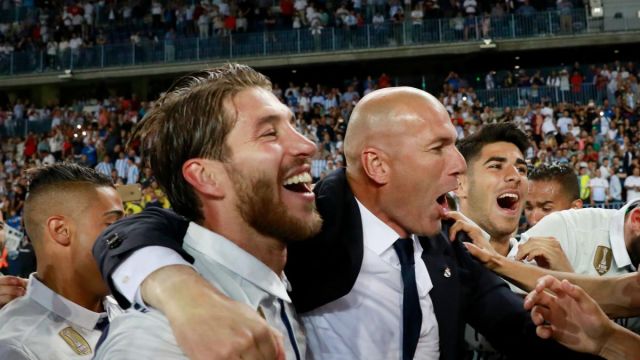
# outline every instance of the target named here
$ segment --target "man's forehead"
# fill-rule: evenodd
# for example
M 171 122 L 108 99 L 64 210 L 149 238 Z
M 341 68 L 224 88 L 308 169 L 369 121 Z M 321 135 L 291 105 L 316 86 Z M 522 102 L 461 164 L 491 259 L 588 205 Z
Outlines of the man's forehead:
M 508 161 L 520 162 L 524 162 L 524 155 L 518 148 L 515 144 L 509 142 L 503 141 L 485 144 L 481 149 L 479 159 L 483 162 L 487 160 L 492 157 L 497 157 L 504 158 Z
M 529 180 L 528 190 L 529 194 L 552 195 L 557 194 L 560 187 L 560 185 L 557 181 L 551 180 Z
M 275 117 L 282 116 L 288 120 L 292 115 L 291 110 L 283 104 L 269 91 L 262 88 L 256 87 L 254 88 L 244 89 L 225 101 L 225 107 L 233 112 L 230 114 L 235 114 L 238 120 L 251 120 L 258 121 L 263 118 L 270 117 Z

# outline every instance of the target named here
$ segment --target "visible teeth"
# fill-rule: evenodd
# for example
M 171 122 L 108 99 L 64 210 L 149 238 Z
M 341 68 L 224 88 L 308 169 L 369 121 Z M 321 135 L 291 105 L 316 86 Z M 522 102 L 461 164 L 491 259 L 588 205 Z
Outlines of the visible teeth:
M 312 178 L 310 174 L 311 173 L 306 172 L 305 173 L 299 174 L 291 177 L 285 180 L 284 185 L 289 185 L 301 183 L 310 183 L 312 182 Z
M 499 199 L 503 198 L 507 198 L 507 197 L 515 199 L 516 201 L 520 198 L 519 197 L 517 194 L 511 193 L 506 193 L 504 194 L 503 194 L 498 197 Z

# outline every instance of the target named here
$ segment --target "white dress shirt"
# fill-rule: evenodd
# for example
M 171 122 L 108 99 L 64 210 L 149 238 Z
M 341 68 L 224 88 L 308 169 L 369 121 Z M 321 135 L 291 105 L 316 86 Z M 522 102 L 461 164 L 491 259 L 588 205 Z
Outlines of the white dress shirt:
M 312 358 L 325 360 L 342 359 L 346 360 L 359 359 L 401 359 L 402 353 L 403 284 L 399 259 L 392 245 L 400 236 L 358 202 L 362 222 L 364 246 L 364 256 L 359 275 L 351 291 L 341 298 L 314 310 L 301 315 L 307 334 L 307 340 Z M 421 257 L 423 249 L 414 236 L 414 256 L 417 287 L 422 314 L 422 327 L 414 359 L 439 359 L 439 339 L 438 326 L 429 292 L 433 286 L 425 264 Z
M 281 316 L 282 304 L 292 327 L 292 332 L 302 360 L 305 358 L 306 348 L 305 336 L 287 292 L 289 286 L 284 275 L 279 276 L 259 260 L 239 247 L 231 241 L 192 222 L 189 226 L 184 239 L 183 247 L 195 260 L 194 265 L 203 277 L 230 298 L 248 305 L 261 314 L 270 325 L 279 330 L 283 337 L 287 359 L 296 359 L 293 343 L 290 339 L 288 330 Z M 133 310 L 129 310 L 111 323 L 108 336 L 96 353 L 95 360 L 106 359 L 187 359 L 177 344 L 168 320 L 158 310 L 150 310 L 145 313 Z
M 107 316 L 107 313 L 96 313 L 76 304 L 54 292 L 41 282 L 32 274 L 29 278 L 26 295 L 17 299 L 6 305 L 0 312 L 0 359 L 16 360 L 31 359 L 91 359 L 94 352 L 94 348 L 103 331 L 95 329 L 99 320 Z M 107 298 L 104 305 L 111 317 L 120 312 L 114 300 Z

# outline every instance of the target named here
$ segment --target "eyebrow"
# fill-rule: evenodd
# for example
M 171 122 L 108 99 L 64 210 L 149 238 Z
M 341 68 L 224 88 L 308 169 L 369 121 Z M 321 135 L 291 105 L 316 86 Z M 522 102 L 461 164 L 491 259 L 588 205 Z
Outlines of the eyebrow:
M 259 127 L 267 123 L 274 123 L 278 121 L 279 117 L 280 116 L 274 115 L 269 115 L 259 119 L 257 122 L 256 127 Z
M 489 163 L 490 162 L 494 161 L 498 162 L 503 163 L 507 162 L 507 158 L 503 157 L 495 156 L 493 156 L 491 157 L 485 161 L 483 165 L 485 165 Z M 521 165 L 526 165 L 525 159 L 519 158 L 515 161 L 517 165 L 523 164 Z
M 526 200 L 525 203 L 529 203 L 528 204 L 537 206 L 542 207 L 546 205 L 550 205 L 554 203 L 552 200 L 550 200 L 542 202 L 535 202 L 535 203 L 528 200 Z
M 120 210 L 111 210 L 104 213 L 103 212 L 103 217 L 115 216 L 122 217 L 125 215 L 124 211 Z
M 508 160 L 504 157 L 492 156 L 484 162 L 484 166 L 485 165 L 490 162 L 494 161 L 503 163 L 507 161 Z

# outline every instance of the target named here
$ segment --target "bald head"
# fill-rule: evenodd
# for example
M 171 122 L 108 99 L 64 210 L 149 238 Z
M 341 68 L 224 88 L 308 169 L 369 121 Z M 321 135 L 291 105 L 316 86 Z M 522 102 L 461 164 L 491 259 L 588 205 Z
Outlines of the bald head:
M 360 154 L 367 147 L 374 147 L 385 152 L 402 140 L 401 136 L 406 134 L 408 125 L 424 121 L 436 116 L 448 116 L 445 108 L 435 97 L 421 90 L 409 87 L 394 87 L 379 90 L 372 92 L 363 98 L 356 106 L 351 115 L 344 141 L 344 150 L 348 166 L 360 167 Z
M 401 236 L 411 234 L 432 235 L 440 231 L 445 193 L 456 188 L 458 175 L 465 170 L 464 160 L 455 147 L 456 133 L 446 109 L 437 99 L 425 92 L 412 88 L 400 87 L 380 90 L 371 93 L 358 103 L 351 117 L 344 142 L 345 154 L 347 158 L 347 181 L 354 195 L 367 209 Z

